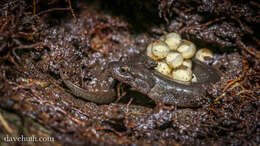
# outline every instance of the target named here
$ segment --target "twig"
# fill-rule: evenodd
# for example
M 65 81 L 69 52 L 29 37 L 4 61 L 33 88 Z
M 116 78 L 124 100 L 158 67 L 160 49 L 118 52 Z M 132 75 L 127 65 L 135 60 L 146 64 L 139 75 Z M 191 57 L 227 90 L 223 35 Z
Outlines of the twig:
M 16 50 L 19 49 L 29 49 L 37 47 L 43 44 L 44 43 L 40 42 L 38 43 L 37 43 L 29 45 L 21 45 L 12 49 L 12 52 L 15 57 L 19 60 L 20 60 L 20 57 L 16 54 Z
M 115 102 L 116 103 L 118 103 L 121 99 L 123 97 L 128 93 L 124 91 L 125 90 L 121 88 L 122 84 L 123 83 L 119 83 L 116 87 L 117 93 L 117 98 Z M 122 94 L 121 92 L 122 90 Z
M 77 23 L 77 19 L 75 14 L 73 10 L 71 5 L 71 1 L 70 0 L 66 0 L 69 6 L 69 8 L 71 12 L 73 17 L 74 17 L 75 21 L 75 23 Z
M 250 4 L 251 4 L 258 7 L 259 9 L 260 7 L 260 5 L 258 3 L 251 1 L 250 0 Z
M 13 131 L 8 124 L 0 112 L 0 122 L 9 134 L 12 134 L 13 132 Z
M 240 47 L 244 49 L 250 54 L 254 56 L 259 59 L 260 59 L 260 52 L 258 51 L 255 52 L 249 49 L 241 40 L 237 40 L 236 42 Z
M 36 0 L 33 0 L 33 15 L 36 15 Z
M 10 51 L 7 56 L 8 60 L 9 61 L 14 64 L 19 71 L 23 72 L 23 71 L 22 67 L 19 66 L 14 59 L 10 54 Z
M 244 77 L 247 70 L 248 70 L 248 65 L 247 67 L 246 62 L 247 61 L 243 60 L 243 71 L 241 75 L 237 78 L 233 80 L 228 81 L 228 82 L 225 86 L 223 90 L 224 93 L 230 86 L 231 86 L 235 83 L 239 81 Z
M 254 33 L 254 32 L 251 28 L 244 25 L 241 20 L 236 17 L 232 16 L 231 17 L 231 18 L 237 21 L 242 29 L 243 29 L 248 33 L 249 33 L 253 40 L 259 45 L 260 45 L 260 41 L 253 35 Z
M 53 8 L 51 9 L 47 9 L 49 10 L 42 11 L 37 14 L 37 16 L 39 16 L 45 13 L 48 13 L 54 11 L 59 11 L 70 10 L 70 8 Z
M 1 26 L 0 31 L 1 34 L 9 22 L 10 20 L 11 19 L 7 19 L 5 23 Z
M 179 32 L 181 34 L 186 31 L 192 29 L 200 28 L 201 27 L 205 27 L 214 23 L 218 21 L 220 21 L 226 18 L 224 17 L 220 17 L 222 18 L 217 18 L 213 20 L 203 24 L 195 25 L 187 27 L 182 28 Z

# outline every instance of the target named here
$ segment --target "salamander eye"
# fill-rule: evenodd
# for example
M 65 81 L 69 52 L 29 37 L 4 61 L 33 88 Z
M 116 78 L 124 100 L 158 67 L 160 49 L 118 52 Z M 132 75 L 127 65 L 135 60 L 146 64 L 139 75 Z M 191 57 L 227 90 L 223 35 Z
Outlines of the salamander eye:
M 120 72 L 124 74 L 125 73 L 126 73 L 130 71 L 129 67 L 125 66 L 124 66 L 120 68 Z

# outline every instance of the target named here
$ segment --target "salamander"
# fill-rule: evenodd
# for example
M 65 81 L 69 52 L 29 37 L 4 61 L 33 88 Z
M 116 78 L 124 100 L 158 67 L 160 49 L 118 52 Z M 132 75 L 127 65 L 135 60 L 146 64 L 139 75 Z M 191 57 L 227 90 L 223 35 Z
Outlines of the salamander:
M 193 67 L 192 69 L 197 78 L 198 82 L 194 83 L 178 82 L 165 76 L 158 72 L 154 68 L 157 63 L 153 60 L 146 56 L 142 55 L 136 55 L 125 61 L 118 61 L 112 62 L 108 64 L 107 71 L 103 75 L 112 77 L 116 80 L 129 85 L 134 89 L 146 95 L 157 102 L 162 102 L 166 104 L 175 105 L 182 107 L 189 107 L 200 106 L 205 99 L 206 91 L 203 87 L 216 82 L 220 80 L 220 76 L 216 69 L 197 60 L 193 58 Z M 68 76 L 63 73 L 63 71 L 60 71 L 61 78 L 65 84 L 71 91 L 74 95 L 96 103 L 102 104 L 109 103 L 115 100 L 116 96 L 115 89 L 111 87 L 107 89 L 101 89 L 90 90 L 84 89 L 78 86 L 70 81 Z
M 200 60 L 193 59 L 193 67 L 192 69 L 197 78 L 197 82 L 194 83 L 178 82 L 156 71 L 154 67 L 156 63 L 148 57 L 143 55 L 138 55 L 133 57 L 127 61 L 123 62 L 117 61 L 109 64 L 109 71 L 113 78 L 119 81 L 127 84 L 131 86 L 135 90 L 145 94 L 152 99 L 158 102 L 162 102 L 166 104 L 175 105 L 182 107 L 192 107 L 201 105 L 205 99 L 206 91 L 203 87 L 209 85 L 210 83 L 214 83 L 220 80 L 220 76 L 216 69 L 199 61 Z

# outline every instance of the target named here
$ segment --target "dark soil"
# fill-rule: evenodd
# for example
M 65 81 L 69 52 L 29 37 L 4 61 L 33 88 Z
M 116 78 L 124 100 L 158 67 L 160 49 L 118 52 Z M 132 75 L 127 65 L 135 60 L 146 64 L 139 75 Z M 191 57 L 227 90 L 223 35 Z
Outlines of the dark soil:
M 260 5 L 259 1 L 249 1 L 221 0 L 217 1 L 201 0 L 161 0 L 143 1 L 133 0 L 129 1 L 117 0 L 80 1 L 60 0 L 34 0 L 30 1 L 20 0 L 0 1 L 0 123 L 0 145 L 19 145 L 23 144 L 36 145 L 78 145 L 82 144 L 87 145 L 231 145 L 260 145 L 260 59 L 259 42 Z M 142 53 L 148 44 L 168 32 L 176 32 L 181 34 L 183 38 L 194 42 L 198 48 L 207 47 L 215 53 L 215 57 L 207 63 L 216 67 L 222 74 L 221 80 L 207 88 L 210 102 L 201 107 L 193 109 L 172 107 L 164 105 L 160 111 L 155 110 L 155 102 L 142 94 L 131 91 L 124 90 L 127 94 L 117 102 L 100 105 L 75 97 L 63 83 L 59 75 L 60 68 L 65 69 L 72 82 L 85 89 L 101 86 L 108 87 L 113 83 L 112 77 L 99 81 L 98 73 L 104 71 L 108 63 L 122 59 L 137 53 Z M 55 142 L 50 143 L 16 142 L 7 143 L 2 140 L 5 135 L 14 136 L 51 136 L 55 138 Z M 123 89 L 126 85 L 121 85 Z

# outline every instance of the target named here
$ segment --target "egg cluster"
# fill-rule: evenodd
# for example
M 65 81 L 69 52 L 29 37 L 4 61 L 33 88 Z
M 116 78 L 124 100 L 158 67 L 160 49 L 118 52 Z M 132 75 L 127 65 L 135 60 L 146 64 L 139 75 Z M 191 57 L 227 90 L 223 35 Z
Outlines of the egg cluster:
M 157 61 L 158 63 L 157 67 L 155 69 L 161 73 L 175 80 L 187 82 L 196 82 L 196 76 L 193 74 L 192 69 L 192 63 L 191 59 L 194 55 L 198 60 L 202 61 L 205 61 L 204 57 L 213 57 L 213 53 L 208 49 L 204 48 L 199 50 L 196 53 L 196 47 L 192 42 L 185 40 L 183 40 L 179 34 L 175 33 L 168 33 L 168 34 L 161 36 L 160 39 L 148 45 L 147 49 L 146 50 L 146 55 Z

